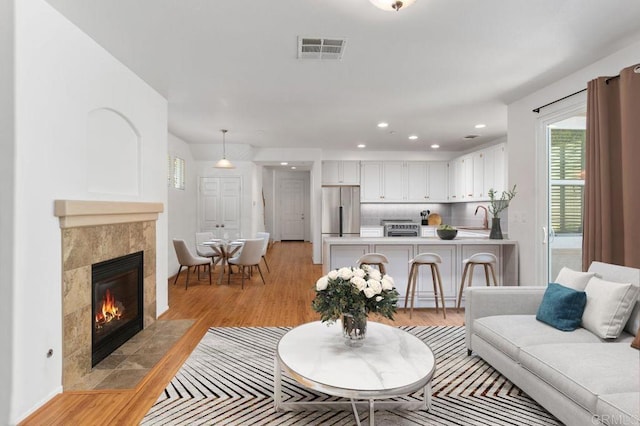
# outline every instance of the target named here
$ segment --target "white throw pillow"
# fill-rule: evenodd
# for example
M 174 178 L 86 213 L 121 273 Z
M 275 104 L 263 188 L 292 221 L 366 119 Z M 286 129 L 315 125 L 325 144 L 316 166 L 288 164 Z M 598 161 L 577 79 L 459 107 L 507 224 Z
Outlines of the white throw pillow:
M 592 272 L 585 272 L 575 271 L 567 267 L 563 267 L 554 282 L 573 289 L 579 291 L 584 291 L 587 284 L 592 277 L 596 276 L 596 274 Z
M 586 306 L 582 318 L 582 326 L 598 336 L 605 339 L 610 339 L 617 338 L 621 333 L 630 315 L 638 297 L 640 286 L 629 283 L 619 283 L 603 280 L 597 277 L 593 277 L 588 283 L 585 288 L 587 299 Z

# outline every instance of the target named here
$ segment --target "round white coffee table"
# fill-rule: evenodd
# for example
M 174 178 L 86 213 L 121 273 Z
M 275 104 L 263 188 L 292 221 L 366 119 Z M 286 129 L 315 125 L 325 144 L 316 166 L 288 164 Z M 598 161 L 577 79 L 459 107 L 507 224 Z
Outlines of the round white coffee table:
M 416 410 L 430 407 L 431 389 L 430 385 L 435 369 L 435 360 L 433 352 L 424 342 L 415 336 L 398 328 L 375 322 L 369 321 L 364 345 L 360 347 L 348 347 L 343 340 L 341 322 L 330 325 L 317 321 L 299 326 L 286 333 L 280 340 L 276 349 L 274 384 L 274 401 L 276 410 L 323 409 L 352 409 L 359 426 L 360 422 L 356 408 L 356 400 L 367 400 L 369 408 L 370 425 L 374 424 L 374 400 L 406 395 L 424 388 L 424 397 L 422 401 L 376 401 L 375 406 L 389 410 L 395 408 Z M 350 402 L 288 402 L 282 400 L 281 375 L 283 371 L 305 387 L 327 394 L 350 399 Z

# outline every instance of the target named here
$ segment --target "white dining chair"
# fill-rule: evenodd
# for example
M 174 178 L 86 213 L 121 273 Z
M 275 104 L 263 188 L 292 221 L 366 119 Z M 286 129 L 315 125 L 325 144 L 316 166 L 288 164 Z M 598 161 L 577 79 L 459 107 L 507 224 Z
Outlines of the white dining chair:
M 256 234 L 256 238 L 262 238 L 263 240 L 262 255 L 261 254 L 262 259 L 264 262 L 268 272 L 270 272 L 270 270 L 269 266 L 267 262 L 266 256 L 268 249 L 269 241 L 270 237 L 270 233 L 266 232 L 257 232 Z
M 238 256 L 228 259 L 229 266 L 234 265 L 239 267 L 242 279 L 242 288 L 244 288 L 245 269 L 247 267 L 251 268 L 255 266 L 259 272 L 264 285 L 266 284 L 259 264 L 261 259 L 263 239 L 247 239 L 243 241 L 243 246 Z M 230 283 L 230 273 L 228 276 L 228 283 Z
M 173 239 L 174 249 L 175 249 L 177 258 L 180 265 L 178 272 L 174 280 L 174 285 L 175 285 L 183 266 L 187 266 L 187 276 L 185 285 L 185 289 L 188 288 L 190 272 L 190 267 L 202 265 L 208 266 L 209 272 L 209 283 L 212 284 L 211 273 L 211 259 L 207 257 L 195 256 L 191 253 L 185 241 L 181 239 Z
M 213 267 L 215 267 L 222 259 L 222 255 L 218 247 L 212 246 L 204 245 L 204 243 L 214 240 L 214 232 L 195 232 L 196 248 L 196 252 L 198 256 L 211 258 Z

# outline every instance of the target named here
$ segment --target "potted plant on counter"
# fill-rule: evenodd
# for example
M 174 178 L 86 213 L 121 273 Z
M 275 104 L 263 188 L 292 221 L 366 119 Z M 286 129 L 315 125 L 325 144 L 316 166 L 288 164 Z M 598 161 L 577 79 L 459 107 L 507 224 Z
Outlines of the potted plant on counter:
M 498 192 L 491 188 L 488 192 L 490 200 L 489 209 L 488 207 L 489 212 L 492 216 L 492 223 L 490 235 L 489 239 L 503 239 L 500 221 L 500 213 L 508 207 L 510 202 L 516 196 L 516 185 L 514 185 L 512 189 L 508 191 L 503 191 L 500 198 L 496 198 Z

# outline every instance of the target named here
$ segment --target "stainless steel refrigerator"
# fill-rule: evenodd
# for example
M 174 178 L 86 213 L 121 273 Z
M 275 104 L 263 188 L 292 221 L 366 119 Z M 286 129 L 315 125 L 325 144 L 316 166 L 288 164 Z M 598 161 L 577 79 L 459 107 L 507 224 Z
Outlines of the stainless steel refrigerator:
M 322 186 L 322 236 L 360 236 L 360 186 Z

